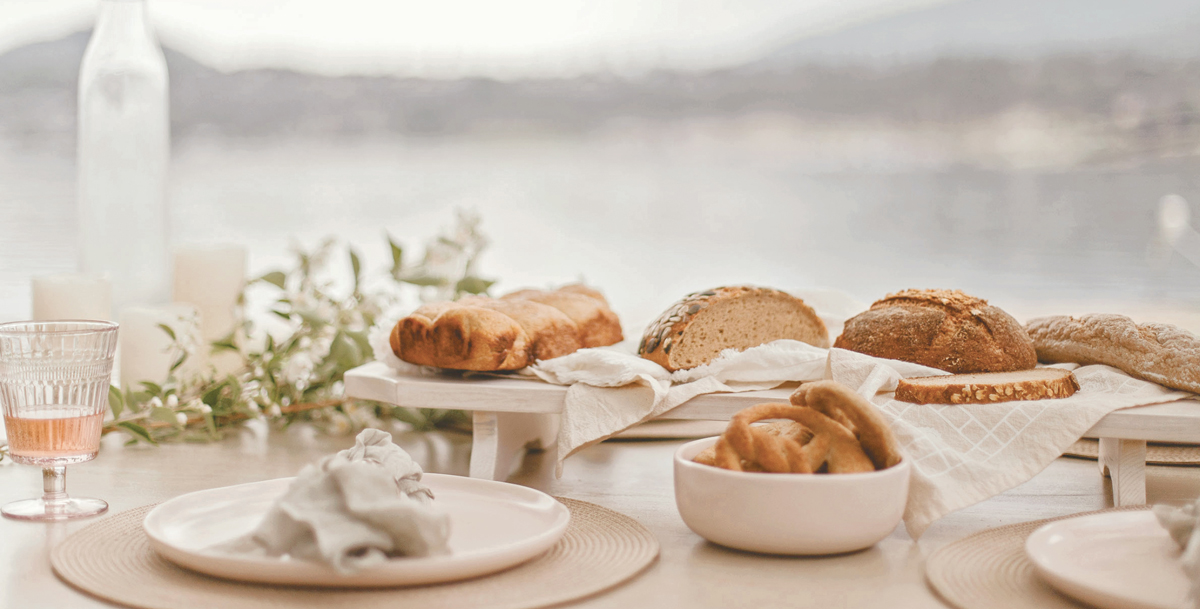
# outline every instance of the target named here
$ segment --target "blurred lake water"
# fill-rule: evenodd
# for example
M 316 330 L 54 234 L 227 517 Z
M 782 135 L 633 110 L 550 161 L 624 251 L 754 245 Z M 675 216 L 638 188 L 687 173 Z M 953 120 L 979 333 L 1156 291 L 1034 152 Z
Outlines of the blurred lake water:
M 1155 251 L 1157 201 L 1171 192 L 1200 202 L 1200 160 L 1193 156 L 1121 166 L 1044 169 L 986 169 L 951 164 L 868 167 L 827 166 L 810 150 L 783 145 L 740 145 L 717 138 L 685 138 L 649 131 L 584 136 L 327 138 L 275 137 L 256 139 L 193 135 L 174 142 L 170 192 L 172 242 L 238 242 L 250 248 L 252 273 L 287 264 L 290 244 L 312 246 L 327 235 L 353 243 L 366 257 L 368 272 L 381 273 L 390 262 L 383 233 L 390 232 L 415 256 L 425 241 L 452 223 L 455 207 L 477 210 L 491 242 L 480 271 L 499 280 L 498 291 L 584 280 L 605 290 L 632 333 L 682 294 L 723 284 L 750 283 L 787 288 L 819 286 L 838 288 L 867 303 L 891 291 L 911 287 L 954 287 L 987 298 L 1019 315 L 1108 311 L 1179 323 L 1200 331 L 1200 270 L 1177 256 Z M 76 218 L 73 144 L 25 139 L 0 143 L 0 321 L 27 317 L 30 276 L 74 270 Z

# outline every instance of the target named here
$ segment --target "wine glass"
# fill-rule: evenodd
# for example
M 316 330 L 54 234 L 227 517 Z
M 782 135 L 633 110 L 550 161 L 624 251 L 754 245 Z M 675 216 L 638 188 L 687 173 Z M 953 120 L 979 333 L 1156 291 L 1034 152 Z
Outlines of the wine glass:
M 0 510 L 6 517 L 27 520 L 61 520 L 96 515 L 108 510 L 107 502 L 97 499 L 68 497 L 65 488 L 65 469 L 67 465 L 92 460 L 98 452 L 117 339 L 118 324 L 104 321 L 45 321 L 0 323 L 0 401 L 7 430 L 9 454 L 15 462 L 43 467 L 44 495 L 40 498 L 21 500 L 6 504 Z

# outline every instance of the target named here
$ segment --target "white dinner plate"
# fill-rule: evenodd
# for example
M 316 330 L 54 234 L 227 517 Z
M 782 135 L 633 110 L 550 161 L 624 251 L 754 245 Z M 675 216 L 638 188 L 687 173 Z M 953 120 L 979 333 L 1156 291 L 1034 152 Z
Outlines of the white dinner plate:
M 1045 581 L 1062 593 L 1101 609 L 1180 609 L 1187 606 L 1188 581 L 1180 561 L 1181 550 L 1150 511 L 1129 511 L 1091 515 L 1052 522 L 1036 530 L 1027 540 L 1025 547 L 1027 555 Z
M 565 506 L 545 493 L 513 484 L 448 475 L 426 474 L 421 480 L 434 491 L 435 502 L 450 514 L 449 556 L 394 558 L 385 563 L 350 574 L 341 574 L 326 564 L 292 559 L 225 554 L 210 549 L 250 532 L 262 519 L 273 502 L 284 493 L 293 478 L 286 478 L 194 492 L 166 501 L 149 512 L 142 525 L 155 551 L 178 565 L 213 576 L 252 582 L 292 585 L 360 587 L 430 584 L 481 576 L 521 564 L 552 548 L 564 534 L 571 515 Z

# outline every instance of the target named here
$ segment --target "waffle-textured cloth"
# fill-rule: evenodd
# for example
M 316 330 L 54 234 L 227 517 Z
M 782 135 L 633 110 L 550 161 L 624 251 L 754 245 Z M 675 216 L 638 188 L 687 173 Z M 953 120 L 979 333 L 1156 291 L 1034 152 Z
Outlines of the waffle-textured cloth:
M 1055 366 L 1073 370 L 1081 389 L 1069 398 L 980 404 L 922 405 L 894 400 L 894 392 L 900 378 L 940 375 L 946 372 L 904 362 L 876 358 L 841 349 L 830 349 L 828 377 L 847 385 L 879 406 L 914 467 L 904 520 L 909 534 L 916 539 L 938 518 L 1006 491 L 1034 477 L 1108 413 L 1119 409 L 1174 401 L 1194 395 L 1136 379 L 1114 368 L 1100 365 L 1077 367 L 1069 363 Z

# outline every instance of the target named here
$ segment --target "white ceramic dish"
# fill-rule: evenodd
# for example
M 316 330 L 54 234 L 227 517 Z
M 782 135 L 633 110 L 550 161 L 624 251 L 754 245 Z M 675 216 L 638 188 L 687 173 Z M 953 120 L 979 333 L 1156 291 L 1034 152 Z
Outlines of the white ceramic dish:
M 397 586 L 438 583 L 480 576 L 515 566 L 536 557 L 555 545 L 565 532 L 570 516 L 566 507 L 545 493 L 513 484 L 446 475 L 426 474 L 422 480 L 435 492 L 435 501 L 450 514 L 450 556 L 393 559 L 384 564 L 345 576 L 327 565 L 300 560 L 223 554 L 208 549 L 250 532 L 261 520 L 273 501 L 285 491 L 292 479 L 287 478 L 194 492 L 166 501 L 147 514 L 143 526 L 154 550 L 175 564 L 213 576 L 252 582 L 291 585 L 354 587 Z
M 693 531 L 712 542 L 737 549 L 763 553 L 795 555 L 818 555 L 849 552 L 870 547 L 890 534 L 902 518 L 908 494 L 910 465 L 907 459 L 887 470 L 864 473 L 827 475 L 751 473 L 731 471 L 691 462 L 695 456 L 718 440 L 717 436 L 686 443 L 675 453 L 674 474 L 676 503 L 683 520 Z
M 1179 559 L 1181 551 L 1149 511 L 1105 513 L 1062 520 L 1047 524 L 1030 535 L 1025 544 L 1026 553 L 1042 578 L 1059 591 L 1085 603 L 1104 609 L 1179 609 L 1189 606 L 1186 599 L 1189 585 Z

